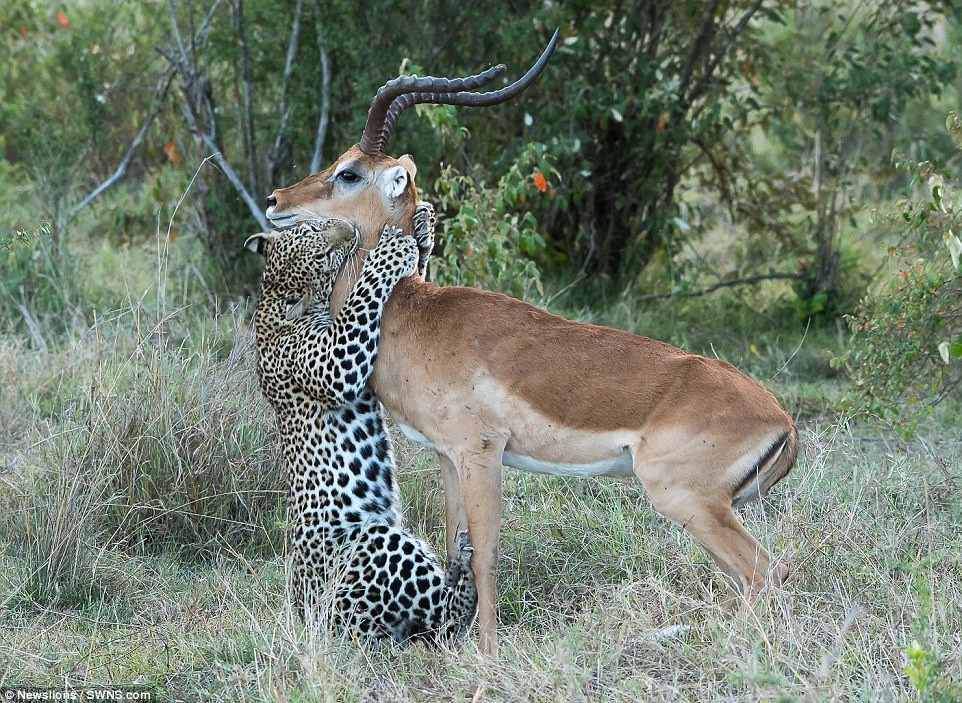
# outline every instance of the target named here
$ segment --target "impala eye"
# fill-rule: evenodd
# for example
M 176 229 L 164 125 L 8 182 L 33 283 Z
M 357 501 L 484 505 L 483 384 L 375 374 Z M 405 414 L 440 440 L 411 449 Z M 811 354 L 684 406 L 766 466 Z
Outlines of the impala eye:
M 360 176 L 355 172 L 351 170 L 347 169 L 337 174 L 336 178 L 346 183 L 352 183 L 356 182 L 360 180 Z

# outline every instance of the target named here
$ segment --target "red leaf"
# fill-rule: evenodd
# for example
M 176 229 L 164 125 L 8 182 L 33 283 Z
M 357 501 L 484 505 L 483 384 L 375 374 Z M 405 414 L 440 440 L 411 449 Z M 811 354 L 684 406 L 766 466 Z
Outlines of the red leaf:
M 540 172 L 535 172 L 533 179 L 534 180 L 534 184 L 541 192 L 545 192 L 547 188 L 547 182 L 545 176 Z
M 57 20 L 59 24 L 63 27 L 69 27 L 70 25 L 69 21 L 64 11 L 61 10 L 57 12 Z
M 164 151 L 170 161 L 175 165 L 179 164 L 180 158 L 176 151 L 176 147 L 175 142 L 172 140 L 164 146 Z

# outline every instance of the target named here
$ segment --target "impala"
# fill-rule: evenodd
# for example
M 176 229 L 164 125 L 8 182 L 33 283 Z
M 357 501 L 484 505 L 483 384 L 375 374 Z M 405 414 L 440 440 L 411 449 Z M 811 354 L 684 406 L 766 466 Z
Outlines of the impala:
M 537 473 L 582 477 L 636 475 L 658 513 L 678 523 L 706 548 L 717 565 L 749 600 L 767 584 L 781 585 L 790 573 L 787 564 L 772 561 L 768 552 L 747 531 L 732 509 L 765 493 L 793 467 L 800 446 L 793 422 L 771 393 L 728 363 L 695 355 L 646 337 L 557 317 L 529 304 L 498 293 L 459 287 L 440 287 L 414 275 L 399 282 L 383 313 L 381 349 L 370 384 L 408 438 L 438 452 L 445 492 L 447 550 L 454 555 L 457 530 L 466 526 L 475 549 L 474 561 L 479 597 L 479 647 L 486 654 L 496 653 L 496 586 L 499 532 L 502 518 L 502 465 Z M 373 101 L 361 140 L 325 170 L 271 194 L 266 215 L 279 228 L 307 218 L 342 217 L 357 223 L 363 238 L 357 257 L 372 249 L 386 224 L 410 229 L 417 201 L 415 163 L 409 155 L 393 158 L 383 151 L 399 113 L 416 103 L 482 106 L 500 103 L 521 92 L 538 78 L 557 43 L 557 31 L 542 56 L 522 78 L 497 92 L 473 92 L 504 74 L 503 64 L 464 79 L 401 77 L 384 84 Z M 360 265 L 343 266 L 331 300 L 334 311 L 354 285 Z

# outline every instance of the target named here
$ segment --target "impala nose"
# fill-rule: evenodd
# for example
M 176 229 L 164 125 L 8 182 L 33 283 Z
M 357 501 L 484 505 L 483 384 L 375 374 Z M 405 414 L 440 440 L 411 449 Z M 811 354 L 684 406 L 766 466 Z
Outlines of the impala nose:
M 276 206 L 276 202 L 277 202 L 276 196 L 272 194 L 272 195 L 268 196 L 266 200 L 268 207 L 272 207 Z

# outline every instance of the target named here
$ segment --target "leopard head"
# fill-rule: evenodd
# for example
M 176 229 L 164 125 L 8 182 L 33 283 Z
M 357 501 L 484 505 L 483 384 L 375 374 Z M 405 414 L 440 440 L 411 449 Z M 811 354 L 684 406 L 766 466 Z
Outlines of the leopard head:
M 277 322 L 297 320 L 311 310 L 320 307 L 328 307 L 335 277 L 346 258 L 354 252 L 360 239 L 356 226 L 343 219 L 327 218 L 301 221 L 284 230 L 255 234 L 246 240 L 245 247 L 265 257 L 266 261 L 262 277 L 260 309 Z

